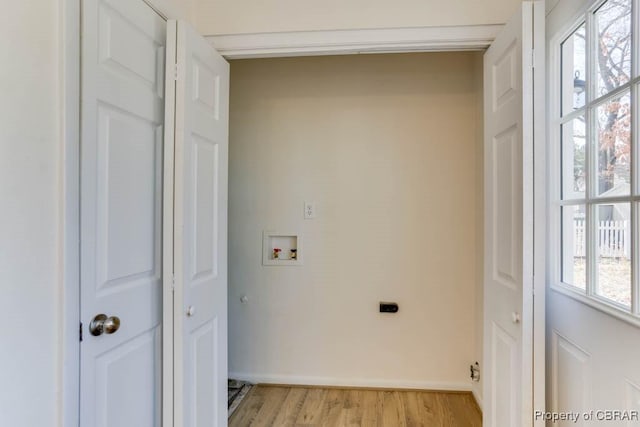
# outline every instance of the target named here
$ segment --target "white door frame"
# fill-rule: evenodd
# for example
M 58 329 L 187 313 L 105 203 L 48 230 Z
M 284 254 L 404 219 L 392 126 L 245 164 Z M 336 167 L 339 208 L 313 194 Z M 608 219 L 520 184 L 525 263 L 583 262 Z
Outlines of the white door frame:
M 337 55 L 367 53 L 395 53 L 408 52 L 484 50 L 491 44 L 504 25 L 489 24 L 483 25 L 394 28 L 316 31 L 299 31 L 205 36 L 215 49 L 227 59 L 259 58 L 322 55 Z
M 59 320 L 61 324 L 61 341 L 59 374 L 62 387 L 60 398 L 62 405 L 59 416 L 62 426 L 69 427 L 79 426 L 80 343 L 79 338 L 80 264 L 79 253 L 80 109 L 80 0 L 62 0 L 60 18 L 60 92 L 63 117 L 60 125 L 63 142 L 61 158 L 61 232 L 64 240 L 60 249 L 61 291 Z M 374 53 L 482 50 L 489 46 L 503 25 L 474 26 L 408 28 L 386 28 L 371 30 L 348 30 L 250 34 L 234 36 L 212 36 L 206 37 L 220 53 L 229 59 L 244 58 Z M 143 0 L 166 19 L 177 19 L 182 18 L 171 4 L 171 0 Z M 535 276 L 544 286 L 545 268 L 542 253 L 544 246 L 541 242 L 536 248 Z M 545 224 L 545 212 L 543 202 L 536 206 L 535 216 L 537 224 Z M 542 189 L 534 195 L 537 201 L 544 202 L 546 195 Z M 536 239 L 541 238 L 544 243 L 544 227 L 537 227 Z M 544 316 L 544 306 L 536 305 L 536 314 Z M 536 334 L 535 341 L 544 344 L 544 337 Z M 539 147 L 535 156 L 544 155 L 544 147 Z M 544 172 L 537 169 L 536 174 L 537 178 L 544 178 Z M 543 372 L 534 375 L 545 377 Z
M 541 107 L 545 112 L 542 117 L 535 117 L 535 108 L 533 129 L 534 137 L 534 149 L 533 158 L 534 162 L 533 179 L 534 183 L 533 206 L 534 227 L 533 240 L 534 247 L 533 272 L 534 305 L 533 310 L 534 324 L 533 337 L 534 345 L 539 347 L 533 351 L 533 411 L 546 411 L 546 269 L 547 261 L 546 257 L 547 227 L 547 177 L 546 146 L 547 142 L 546 123 L 547 118 L 546 79 L 547 72 L 546 55 L 546 24 L 545 7 L 534 10 L 534 21 L 545 20 L 545 33 L 534 35 L 534 64 L 545 64 L 542 71 L 534 72 L 534 80 L 533 103 Z M 533 426 L 538 427 L 545 427 L 545 421 L 534 419 Z M 543 90 L 534 90 L 541 87 Z
M 80 318 L 80 247 L 79 243 L 80 239 L 80 184 L 80 65 L 80 0 L 63 0 L 60 21 L 60 47 L 62 54 L 60 65 L 61 85 L 60 94 L 62 98 L 61 108 L 63 117 L 61 125 L 63 141 L 61 188 L 61 222 L 63 242 L 61 250 L 61 269 L 62 293 L 60 315 L 62 344 L 60 358 L 62 378 L 61 402 L 62 406 L 59 416 L 62 426 L 79 426 L 80 352 L 79 332 Z

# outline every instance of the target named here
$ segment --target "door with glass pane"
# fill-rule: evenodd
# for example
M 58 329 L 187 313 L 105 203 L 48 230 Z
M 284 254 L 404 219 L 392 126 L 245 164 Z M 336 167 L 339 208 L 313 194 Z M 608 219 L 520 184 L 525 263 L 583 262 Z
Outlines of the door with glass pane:
M 582 412 L 606 408 L 636 417 L 611 421 L 611 425 L 637 425 L 640 408 L 640 375 L 636 367 L 640 356 L 640 307 L 638 303 L 638 218 L 640 197 L 639 186 L 637 121 L 638 89 L 638 38 L 634 31 L 640 21 L 638 2 L 630 0 L 585 0 L 573 2 L 560 2 L 548 16 L 551 86 L 549 92 L 550 119 L 549 130 L 551 193 L 549 260 L 551 289 L 547 297 L 548 351 L 548 410 L 560 412 Z

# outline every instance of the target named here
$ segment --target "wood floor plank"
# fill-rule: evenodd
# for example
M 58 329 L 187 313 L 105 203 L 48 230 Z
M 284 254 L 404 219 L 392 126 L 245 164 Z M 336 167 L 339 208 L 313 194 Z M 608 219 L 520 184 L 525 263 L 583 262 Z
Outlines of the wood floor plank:
M 481 427 L 481 415 L 476 407 L 472 397 L 468 395 L 458 394 L 450 394 L 443 397 L 446 399 L 446 400 L 452 416 L 455 421 L 455 424 L 460 426 Z
M 320 425 L 324 427 L 341 427 L 345 425 L 343 418 L 343 409 L 345 404 L 346 396 L 345 390 L 339 389 L 330 389 L 327 393 L 324 403 L 323 409 L 320 416 Z
M 263 388 L 258 387 L 254 387 L 245 397 L 229 421 L 229 427 L 245 427 L 250 426 L 264 403 L 265 391 Z
M 381 426 L 382 410 L 382 392 L 375 391 L 371 392 L 364 391 L 360 391 L 360 397 L 362 409 L 361 423 L 362 427 L 378 427 L 378 420 L 380 420 L 380 424 Z
M 368 427 L 482 427 L 482 416 L 470 393 L 456 393 L 401 390 L 379 390 L 286 386 L 256 386 L 245 398 L 229 421 L 231 427 Z
M 328 389 L 316 388 L 309 389 L 296 421 L 296 425 L 305 426 L 315 426 L 319 425 L 324 402 L 328 392 Z
M 446 427 L 458 427 L 458 424 L 451 407 L 450 408 L 448 397 L 445 393 L 436 395 L 436 399 L 439 403 L 439 405 L 441 412 L 442 425 Z
M 425 425 L 441 426 L 445 425 L 444 423 L 446 412 L 438 398 L 438 393 L 426 392 L 421 392 L 418 397 L 422 404 L 422 409 L 423 417 L 426 417 Z
M 468 407 L 473 409 L 469 411 L 476 415 L 472 419 L 474 425 L 482 426 L 482 412 L 477 402 L 476 398 L 470 393 L 465 394 Z M 465 404 L 465 408 L 467 407 Z
M 253 427 L 267 427 L 275 425 L 274 422 L 279 413 L 288 394 L 289 389 L 285 387 L 271 387 L 264 397 L 263 405 L 255 416 L 255 421 L 250 425 Z
M 343 410 L 344 427 L 358 427 L 362 425 L 363 415 L 363 397 L 364 391 L 360 390 L 347 390 L 345 393 L 345 404 Z
M 309 389 L 304 388 L 295 388 L 290 388 L 286 397 L 274 421 L 273 426 L 279 426 L 288 427 L 296 425 L 296 420 L 301 409 Z
M 433 422 L 433 418 L 432 414 L 426 411 L 419 392 L 406 392 L 402 394 L 405 410 L 405 414 L 407 422 L 407 426 L 412 427 L 421 427 L 430 425 L 429 422 Z
M 385 391 L 383 395 L 383 425 L 388 426 L 407 427 L 404 405 L 401 399 L 398 391 Z

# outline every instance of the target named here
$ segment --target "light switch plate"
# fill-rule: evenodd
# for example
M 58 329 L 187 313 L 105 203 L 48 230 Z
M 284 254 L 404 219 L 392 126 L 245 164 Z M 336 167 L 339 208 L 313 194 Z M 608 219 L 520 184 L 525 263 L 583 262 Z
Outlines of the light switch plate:
M 304 219 L 312 219 L 316 218 L 316 203 L 314 202 L 306 202 L 305 200 L 304 205 Z

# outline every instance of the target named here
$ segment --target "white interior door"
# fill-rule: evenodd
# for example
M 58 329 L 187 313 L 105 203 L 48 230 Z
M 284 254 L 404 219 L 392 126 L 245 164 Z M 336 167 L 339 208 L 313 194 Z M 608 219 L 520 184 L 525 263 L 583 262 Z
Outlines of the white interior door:
M 192 28 L 182 21 L 169 21 L 168 39 L 171 44 L 175 40 L 176 73 L 175 96 L 174 259 L 175 284 L 174 293 L 174 372 L 175 426 L 196 427 L 227 426 L 227 185 L 229 64 Z M 173 45 L 168 49 L 174 53 Z
M 534 141 L 537 136 L 541 145 L 545 142 L 534 121 L 543 119 L 544 106 L 535 94 L 536 73 L 544 74 L 543 56 L 534 54 L 534 45 L 543 52 L 544 40 L 544 2 L 523 2 L 521 8 L 500 33 L 484 56 L 485 126 L 485 230 L 484 351 L 485 355 L 484 396 L 484 425 L 494 427 L 533 426 L 534 388 L 534 363 L 544 360 L 544 339 L 534 344 L 534 329 L 544 328 L 544 313 L 534 316 L 534 192 L 542 190 L 534 188 Z M 539 376 L 536 372 L 536 388 L 545 384 L 537 384 Z
M 81 302 L 80 313 L 82 322 L 80 411 L 81 427 L 160 427 L 161 369 L 161 310 L 162 298 L 161 239 L 162 162 L 164 107 L 164 63 L 166 36 L 166 22 L 141 0 L 82 0 L 82 55 L 81 206 Z M 90 325 L 101 313 L 103 322 Z

